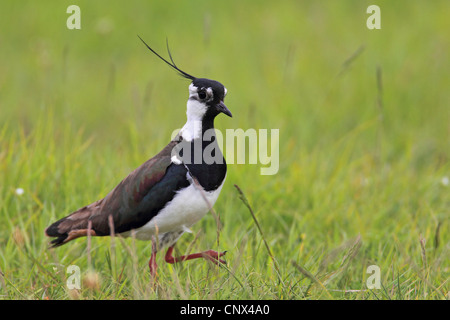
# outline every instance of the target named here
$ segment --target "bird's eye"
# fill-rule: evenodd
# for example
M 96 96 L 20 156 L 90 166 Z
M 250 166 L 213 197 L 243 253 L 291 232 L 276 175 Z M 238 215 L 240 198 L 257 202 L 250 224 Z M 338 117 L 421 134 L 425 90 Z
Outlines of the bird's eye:
M 199 98 L 203 100 L 204 99 L 205 99 L 207 95 L 205 91 L 206 90 L 202 90 L 198 92 L 198 94 Z

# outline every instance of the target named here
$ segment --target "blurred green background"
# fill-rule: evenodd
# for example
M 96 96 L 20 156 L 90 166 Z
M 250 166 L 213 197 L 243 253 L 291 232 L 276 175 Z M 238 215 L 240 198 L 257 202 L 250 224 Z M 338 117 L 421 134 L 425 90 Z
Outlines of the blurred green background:
M 382 267 L 384 283 L 405 277 L 393 284 L 396 298 L 448 298 L 450 174 L 449 47 L 450 44 L 449 1 L 236 1 L 130 1 L 122 2 L 92 1 L 1 1 L 0 12 L 0 269 L 6 280 L 0 281 L 0 294 L 6 298 L 38 297 L 67 298 L 64 289 L 41 289 L 46 284 L 59 282 L 41 271 L 51 269 L 56 260 L 66 267 L 69 263 L 85 264 L 85 244 L 82 240 L 59 249 L 49 257 L 43 230 L 53 221 L 107 194 L 120 180 L 164 146 L 174 130 L 184 125 L 188 83 L 150 53 L 138 39 L 137 34 L 164 56 L 168 38 L 175 63 L 188 73 L 221 81 L 229 90 L 225 101 L 234 118 L 218 117 L 215 128 L 280 129 L 280 170 L 275 176 L 260 176 L 259 165 L 229 165 L 227 182 L 215 207 L 224 223 L 220 243 L 225 249 L 240 248 L 243 253 L 232 272 L 246 287 L 256 281 L 270 287 L 236 294 L 226 282 L 224 291 L 207 296 L 213 298 L 306 298 L 327 297 L 320 286 L 308 291 L 308 279 L 292 266 L 292 259 L 315 274 L 337 299 L 350 297 L 332 290 L 362 289 L 367 265 L 375 263 Z M 332 271 L 323 268 L 324 254 L 361 234 L 362 247 L 354 263 L 331 279 Z M 233 184 L 241 186 L 256 212 L 272 251 L 280 264 L 282 279 L 297 279 L 280 287 L 271 264 L 251 217 L 239 199 Z M 207 216 L 195 228 L 203 231 L 198 249 L 214 245 L 216 228 L 212 216 Z M 81 7 L 81 30 L 68 30 L 66 8 L 73 3 Z M 381 7 L 381 30 L 368 30 L 366 8 L 373 3 Z M 148 244 L 139 243 L 139 268 L 143 270 L 150 252 Z M 96 269 L 102 269 L 104 239 L 94 239 L 99 251 Z M 195 291 L 184 292 L 187 298 L 205 297 Z M 362 292 L 350 298 L 375 298 L 370 293 Z M 25 189 L 21 197 L 15 193 L 16 187 Z M 111 298 L 103 286 L 101 298 Z M 193 236 L 185 235 L 184 249 Z M 394 297 L 388 290 L 380 297 Z M 42 262 L 39 269 L 32 257 Z

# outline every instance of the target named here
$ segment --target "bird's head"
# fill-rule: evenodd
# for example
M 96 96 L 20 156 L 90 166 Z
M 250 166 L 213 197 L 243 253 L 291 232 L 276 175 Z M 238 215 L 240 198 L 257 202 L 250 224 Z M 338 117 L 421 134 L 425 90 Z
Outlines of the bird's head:
M 187 105 L 187 112 L 188 118 L 191 117 L 197 120 L 202 120 L 206 118 L 212 119 L 219 114 L 223 113 L 230 117 L 233 117 L 231 113 L 224 103 L 224 99 L 227 93 L 227 90 L 220 82 L 204 78 L 197 78 L 183 71 L 177 67 L 171 55 L 168 44 L 167 45 L 167 49 L 171 63 L 162 57 L 148 45 L 143 39 L 138 36 L 141 41 L 146 45 L 148 49 L 167 64 L 177 71 L 182 77 L 192 80 L 192 82 L 189 87 L 189 97 Z
M 193 116 L 198 119 L 202 119 L 207 118 L 212 119 L 220 113 L 223 113 L 230 117 L 232 117 L 231 113 L 224 103 L 224 99 L 227 93 L 227 89 L 218 81 L 202 78 L 195 78 L 189 86 L 189 97 L 187 105 L 187 110 L 188 116 Z

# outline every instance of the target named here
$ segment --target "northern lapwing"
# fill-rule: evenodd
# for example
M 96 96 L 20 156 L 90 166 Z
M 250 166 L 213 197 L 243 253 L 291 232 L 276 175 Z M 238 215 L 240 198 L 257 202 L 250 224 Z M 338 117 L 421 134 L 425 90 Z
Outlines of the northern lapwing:
M 205 258 L 217 263 L 226 263 L 220 258 L 226 253 L 210 250 L 178 257 L 172 255 L 174 246 L 178 239 L 206 214 L 219 196 L 227 174 L 227 166 L 217 142 L 214 130 L 214 118 L 222 112 L 231 118 L 231 113 L 224 103 L 227 90 L 220 82 L 208 79 L 195 77 L 179 69 L 174 62 L 167 45 L 170 62 L 163 58 L 139 37 L 149 50 L 179 73 L 183 77 L 192 81 L 189 87 L 189 97 L 187 103 L 187 121 L 178 134 L 162 151 L 133 171 L 112 190 L 106 197 L 76 211 L 52 224 L 45 231 L 47 236 L 57 238 L 51 241 L 52 247 L 57 247 L 82 236 L 108 236 L 112 234 L 144 240 L 152 240 L 152 253 L 149 262 L 150 274 L 156 275 L 156 253 L 163 248 L 168 248 L 165 258 L 165 262 L 172 263 L 199 258 Z

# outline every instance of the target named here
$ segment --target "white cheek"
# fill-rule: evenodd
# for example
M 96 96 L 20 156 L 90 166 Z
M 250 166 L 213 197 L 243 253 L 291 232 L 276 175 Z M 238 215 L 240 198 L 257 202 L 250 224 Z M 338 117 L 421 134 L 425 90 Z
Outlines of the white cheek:
M 187 114 L 188 120 L 197 120 L 201 121 L 206 112 L 207 108 L 205 104 L 193 99 L 189 99 L 187 103 Z
M 202 120 L 207 109 L 206 105 L 197 101 L 193 99 L 189 99 L 187 105 L 187 122 L 180 131 L 181 136 L 188 141 L 201 137 L 202 131 Z

